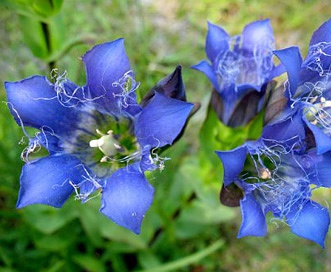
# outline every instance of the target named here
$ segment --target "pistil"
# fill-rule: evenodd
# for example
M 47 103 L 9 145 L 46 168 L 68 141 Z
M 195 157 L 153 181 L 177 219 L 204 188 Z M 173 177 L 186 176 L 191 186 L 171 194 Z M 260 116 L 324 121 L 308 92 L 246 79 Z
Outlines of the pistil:
M 96 133 L 102 136 L 98 139 L 90 140 L 89 145 L 90 147 L 95 148 L 97 147 L 104 155 L 101 159 L 100 162 L 106 162 L 108 157 L 112 157 L 123 150 L 119 143 L 115 138 L 113 134 L 113 131 L 111 130 L 108 131 L 106 135 L 101 132 L 97 128 Z

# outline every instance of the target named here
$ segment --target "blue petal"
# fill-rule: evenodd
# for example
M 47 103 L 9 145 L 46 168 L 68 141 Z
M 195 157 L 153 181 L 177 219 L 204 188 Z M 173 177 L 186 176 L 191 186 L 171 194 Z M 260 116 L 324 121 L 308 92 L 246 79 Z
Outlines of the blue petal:
M 307 55 L 302 65 L 302 70 L 300 76 L 303 85 L 307 82 L 321 84 L 328 84 L 329 78 L 329 73 L 331 62 L 331 43 L 322 42 L 322 43 L 317 44 L 310 47 Z
M 218 55 L 222 52 L 228 51 L 229 49 L 229 39 L 230 37 L 224 29 L 220 27 L 209 22 L 208 23 L 208 32 L 207 34 L 205 48 L 207 57 L 213 62 L 215 61 Z
M 317 185 L 330 188 L 331 186 L 331 178 L 330 180 L 331 174 L 331 153 L 329 152 L 328 152 L 321 155 L 319 155 L 317 159 L 316 157 L 314 160 L 316 165 L 316 176 L 317 180 L 313 183 Z
M 260 204 L 256 200 L 252 194 L 246 194 L 243 200 L 240 200 L 240 203 L 242 215 L 242 224 L 238 234 L 238 238 L 246 236 L 262 236 L 266 235 L 267 231 L 267 227 L 266 220 L 265 216 Z
M 234 84 L 230 84 L 222 89 L 222 90 L 219 94 L 221 99 L 220 100 L 222 103 L 222 120 L 221 120 L 224 124 L 229 125 L 230 120 L 233 115 L 236 108 L 245 94 L 254 91 L 256 91 L 249 88 L 244 88 L 249 85 L 246 85 L 237 86 Z
M 206 60 L 202 60 L 201 62 L 191 67 L 192 68 L 204 73 L 208 78 L 212 84 L 215 89 L 220 92 L 220 87 L 218 83 L 216 74 L 212 67 Z
M 313 34 L 310 42 L 310 46 L 320 43 L 327 43 L 331 42 L 331 19 L 329 19 L 329 20 L 323 23 Z
M 142 111 L 137 117 L 135 124 L 135 133 L 139 142 L 142 147 L 149 145 L 151 147 L 161 147 L 168 144 L 172 144 L 172 143 L 182 130 L 185 124 L 190 112 L 193 107 L 193 104 L 167 97 L 157 92 L 151 101 Z
M 307 201 L 303 206 L 297 207 L 292 207 L 291 212 L 287 216 L 287 220 L 290 226 L 293 233 L 299 236 L 313 241 L 319 244 L 323 249 L 326 235 L 328 231 L 330 220 L 329 216 L 328 209 L 324 207 L 313 201 Z
M 230 151 L 216 151 L 217 156 L 218 155 L 222 162 L 224 171 L 224 185 L 227 186 L 233 182 L 237 179 L 239 174 L 242 170 L 246 159 L 247 153 L 247 147 L 244 145 Z
M 288 48 L 274 51 L 274 53 L 280 60 L 285 67 L 287 71 L 289 83 L 290 84 L 289 89 L 289 93 L 287 93 L 287 97 L 291 97 L 295 94 L 300 77 L 300 71 L 302 63 L 302 58 L 299 49 L 296 47 L 290 47 Z
M 129 60 L 126 54 L 124 46 L 124 39 L 119 39 L 112 42 L 97 45 L 85 54 L 82 58 L 85 64 L 86 69 L 87 81 L 86 87 L 92 99 L 95 99 L 96 102 L 104 108 L 110 111 L 120 110 L 121 103 L 120 98 L 123 93 L 123 89 L 116 83 L 128 72 L 131 70 Z M 129 99 L 128 104 L 135 104 L 135 94 L 133 91 L 128 98 Z
M 100 209 L 101 212 L 112 220 L 117 224 L 130 230 L 139 235 L 142 221 L 153 200 L 154 191 L 153 187 L 149 184 L 142 172 L 136 168 L 136 165 L 130 165 L 115 172 L 107 181 L 103 191 L 102 200 L 102 205 Z
M 289 109 L 287 112 L 283 111 L 286 119 L 283 121 L 281 120 L 275 123 L 268 125 L 264 127 L 262 135 L 263 139 L 268 146 L 268 141 L 273 145 L 275 141 L 282 142 L 283 146 L 292 147 L 297 143 L 303 142 L 306 136 L 305 132 L 304 123 L 302 120 L 301 115 L 297 113 L 292 113 L 293 109 Z M 293 116 L 286 116 L 288 111 Z
M 70 107 L 76 106 L 80 105 L 85 102 L 90 98 L 88 93 L 85 93 L 85 90 L 81 87 L 78 86 L 74 83 L 67 79 L 62 79 L 60 75 L 60 77 L 54 85 L 54 87 L 57 91 L 58 99 L 63 106 Z
M 321 186 L 330 188 L 331 186 L 331 178 L 330 180 L 331 174 L 331 153 L 327 152 L 321 155 L 318 155 L 314 152 L 310 152 L 307 156 L 302 156 L 301 159 L 301 164 L 309 175 L 310 181 L 312 184 L 316 184 L 317 186 Z
M 140 163 L 140 167 L 143 172 L 148 171 L 153 171 L 159 167 L 158 163 L 160 162 L 157 157 L 153 156 L 151 156 L 151 147 L 147 146 L 141 150 L 141 156 Z
M 316 144 L 317 154 L 322 154 L 326 152 L 331 150 L 331 140 L 321 129 L 316 126 L 312 124 L 304 117 L 303 118 L 303 119 L 308 127 L 310 129 L 314 136 Z
M 230 89 L 232 93 L 233 92 L 237 93 L 236 95 L 232 95 L 233 97 L 237 97 L 237 100 L 241 95 L 241 97 L 251 92 L 261 92 L 261 85 L 251 84 L 253 83 L 251 83 L 246 82 L 239 85 L 237 85 L 233 84 L 228 92 L 230 93 Z M 227 99 L 227 95 L 224 94 L 224 99 Z M 226 89 L 225 87 L 224 89 Z
M 270 81 L 276 77 L 277 77 L 286 72 L 286 69 L 284 65 L 282 64 L 280 64 L 276 66 L 271 70 L 268 80 L 269 81 Z
M 61 140 L 56 135 L 51 132 L 45 131 L 43 130 L 35 135 L 37 136 L 29 140 L 29 145 L 32 146 L 40 144 L 47 149 L 50 155 L 53 155 L 57 153 L 61 153 L 63 151 L 63 147 L 61 144 Z M 36 141 L 38 142 L 33 142 Z
M 249 52 L 254 53 L 255 53 L 254 50 L 259 49 L 269 49 L 270 51 L 273 49 L 274 39 L 273 31 L 269 19 L 258 21 L 249 24 L 245 27 L 242 33 L 243 40 L 242 43 L 242 49 Z
M 78 118 L 78 114 L 79 110 L 75 107 L 69 107 L 62 105 L 59 101 L 53 85 L 44 77 L 38 76 L 34 76 L 18 82 L 6 82 L 5 87 L 7 91 L 7 96 L 10 110 L 16 121 L 20 125 L 29 126 L 40 129 L 50 129 L 52 133 L 59 134 L 65 134 L 70 131 L 73 124 Z
M 78 184 L 82 178 L 81 173 L 82 167 L 78 167 L 82 164 L 79 160 L 72 156 L 68 155 L 63 155 L 59 156 L 50 156 L 24 165 L 22 171 L 20 182 L 19 198 L 17 204 L 17 208 L 21 208 L 28 205 L 35 204 L 44 204 L 59 208 L 62 206 L 74 190 L 73 186 L 69 183 Z

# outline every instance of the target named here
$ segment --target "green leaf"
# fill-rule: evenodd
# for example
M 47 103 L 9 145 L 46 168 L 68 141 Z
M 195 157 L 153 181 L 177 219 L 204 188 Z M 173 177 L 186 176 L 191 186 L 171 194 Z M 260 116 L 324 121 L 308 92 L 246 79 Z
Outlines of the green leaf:
M 73 220 L 73 219 L 77 217 L 76 211 L 71 203 L 67 203 L 60 209 L 58 209 L 44 205 L 33 205 L 23 208 L 22 212 L 26 221 L 35 228 L 41 232 L 45 234 L 51 234 Z
M 45 60 L 49 60 L 51 55 L 53 56 L 51 61 L 55 61 L 54 56 L 64 55 L 63 48 L 64 44 L 68 49 L 68 45 L 65 43 L 66 39 L 66 29 L 63 23 L 62 18 L 59 13 L 59 15 L 50 17 L 47 21 L 41 20 L 38 18 L 20 15 L 19 18 L 20 28 L 22 32 L 24 41 L 31 51 L 35 57 Z M 48 1 L 38 1 L 46 4 L 44 5 L 50 5 Z
M 172 215 L 178 208 L 182 206 L 182 204 L 186 202 L 193 192 L 197 181 L 195 180 L 199 178 L 199 175 L 196 175 L 199 168 L 196 162 L 195 158 L 186 157 L 179 166 L 171 170 L 174 174 L 172 181 L 167 179 L 163 182 L 170 182 L 171 188 L 170 186 L 169 191 L 166 195 L 161 192 L 159 193 L 163 195 L 162 205 L 165 214 Z M 164 177 L 167 177 L 167 173 L 163 172 Z
M 161 264 L 160 260 L 159 259 L 156 255 L 156 254 L 149 250 L 146 250 L 138 252 L 138 260 L 140 264 L 144 269 L 160 266 Z
M 224 241 L 222 240 L 218 240 L 212 244 L 208 247 L 204 249 L 193 254 L 178 260 L 167 263 L 148 269 L 139 271 L 140 272 L 160 272 L 175 271 L 179 271 L 179 269 L 186 267 L 195 263 L 197 263 L 202 259 L 218 250 L 224 246 Z
M 213 206 L 200 200 L 196 200 L 191 203 L 188 207 L 184 208 L 178 221 L 181 222 L 188 222 L 191 224 L 197 224 L 204 225 L 213 224 L 217 224 L 221 222 L 228 221 L 234 218 L 236 213 L 235 213 L 234 209 L 229 208 L 224 206 L 219 203 L 217 206 Z
M 92 34 L 79 34 L 76 36 L 72 37 L 60 38 L 62 39 L 57 38 L 54 41 L 53 48 L 55 48 L 47 58 L 46 57 L 44 61 L 51 62 L 59 60 L 66 54 L 75 46 L 89 42 L 92 40 L 96 40 L 96 35 Z M 51 29 L 55 28 L 52 25 Z
M 43 235 L 35 237 L 35 242 L 38 248 L 42 250 L 59 252 L 66 249 L 72 242 L 74 238 L 67 230 L 67 234 L 62 232 L 59 234 L 47 235 Z
M 90 201 L 82 205 L 80 205 L 79 210 L 79 217 L 83 227 L 90 240 L 93 244 L 97 246 L 101 246 L 103 241 L 101 234 L 100 221 L 100 217 L 102 216 L 99 212 L 98 207 L 100 204 L 100 199 L 95 199 L 95 202 L 94 200 L 90 200 Z M 102 220 L 104 218 L 101 218 L 101 222 Z
M 78 255 L 74 255 L 73 258 L 74 262 L 76 263 L 87 271 L 94 272 L 106 272 L 106 270 L 105 266 L 101 260 L 89 255 L 77 254 Z
M 95 200 L 91 200 L 84 204 L 79 207 L 78 211 L 80 220 L 82 224 L 84 229 L 94 245 L 101 246 L 103 242 L 103 238 L 105 238 L 125 244 L 124 245 L 124 251 L 130 251 L 139 249 L 143 249 L 147 247 L 146 241 L 147 241 L 143 234 L 137 235 L 126 229 L 122 227 L 117 225 L 108 218 L 99 212 L 100 203 L 100 199 L 96 198 Z
M 206 118 L 200 132 L 200 137 L 201 151 L 211 154 L 216 150 L 230 150 L 239 146 L 248 140 L 252 140 L 257 139 L 260 135 L 262 130 L 263 124 L 263 120 L 264 112 L 262 111 L 249 122 L 246 126 L 233 128 L 225 125 L 219 120 L 216 113 L 211 105 L 209 105 Z
M 31 6 L 33 11 L 38 14 L 44 17 L 48 17 L 52 15 L 53 15 L 53 11 L 52 0 L 34 0 L 32 1 L 31 2 Z
M 175 226 L 174 227 L 177 238 L 184 239 L 192 238 L 203 234 L 206 230 L 207 226 L 216 225 L 220 223 L 232 220 L 236 216 L 236 211 L 232 208 L 226 207 L 219 202 L 219 195 L 218 197 L 219 188 L 214 189 L 208 192 L 204 192 L 204 198 L 202 199 L 200 198 L 202 193 L 198 193 L 199 198 L 192 201 L 182 208 L 179 218 L 174 222 Z M 199 191 L 209 191 L 205 188 Z
M 0 7 L 3 6 L 13 10 L 17 13 L 42 22 L 48 22 L 49 18 L 59 13 L 63 4 L 63 0 L 2 0 L 0 3 Z
M 27 45 L 35 57 L 43 59 L 47 57 L 48 57 L 49 53 L 48 48 L 44 34 L 43 27 L 41 22 L 32 18 L 24 16 L 19 16 L 20 29 L 21 29 L 23 36 L 24 43 Z
M 259 138 L 261 136 L 264 122 L 265 110 L 263 110 L 255 116 L 255 118 L 248 124 L 247 139 L 250 140 L 255 140 Z
M 0 267 L 0 271 L 3 272 L 15 272 L 15 270 L 10 268 L 4 268 Z
M 57 261 L 54 265 L 53 263 L 50 267 L 43 270 L 41 271 L 44 272 L 52 272 L 65 271 L 65 267 L 66 263 L 64 261 L 60 260 L 61 261 Z
M 123 243 L 128 245 L 132 247 L 133 250 L 143 249 L 147 248 L 147 242 L 142 235 L 137 235 L 124 228 L 117 225 L 111 221 L 111 220 L 104 216 L 101 216 L 105 218 L 101 221 L 99 221 L 101 230 L 102 236 L 111 240 Z
M 57 15 L 50 18 L 48 25 L 47 23 L 49 38 L 48 36 L 50 49 L 47 58 L 49 59 L 52 54 L 59 55 L 58 51 L 59 52 L 61 52 L 66 40 L 66 29 L 62 19 L 61 14 Z M 54 59 L 51 61 L 55 61 L 58 59 Z
M 60 11 L 62 7 L 63 1 L 64 0 L 50 0 L 52 3 L 54 12 L 56 13 Z

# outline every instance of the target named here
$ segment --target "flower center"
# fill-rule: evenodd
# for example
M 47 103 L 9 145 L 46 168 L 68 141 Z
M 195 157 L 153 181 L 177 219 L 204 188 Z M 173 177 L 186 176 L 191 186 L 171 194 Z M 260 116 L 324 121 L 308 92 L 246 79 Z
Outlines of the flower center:
M 111 174 L 118 169 L 136 161 L 140 159 L 141 153 L 139 145 L 133 131 L 134 131 L 132 118 L 128 116 L 120 116 L 102 113 L 94 109 L 87 109 L 82 114 L 82 119 L 75 131 L 67 141 L 63 143 L 63 148 L 66 153 L 70 153 L 78 157 L 87 167 L 91 169 L 98 178 L 102 178 Z
M 307 178 L 308 173 L 302 169 L 303 167 L 294 154 L 288 151 L 280 149 L 271 149 L 267 148 L 260 150 L 260 154 L 248 156 L 248 157 L 245 163 L 244 170 L 241 174 L 241 178 L 252 191 L 255 197 L 261 204 L 267 212 L 271 211 L 275 217 L 282 220 L 290 211 L 292 206 L 305 201 L 309 198 L 310 194 L 309 180 Z

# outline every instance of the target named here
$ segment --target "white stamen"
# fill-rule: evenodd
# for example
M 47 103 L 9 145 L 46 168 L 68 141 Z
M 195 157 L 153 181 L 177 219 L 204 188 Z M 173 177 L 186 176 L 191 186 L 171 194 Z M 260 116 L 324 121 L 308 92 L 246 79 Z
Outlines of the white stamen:
M 105 155 L 101 160 L 101 162 L 105 162 L 107 161 L 107 157 L 111 157 L 118 153 L 118 151 L 122 149 L 122 148 L 119 143 L 114 137 L 113 135 L 113 131 L 111 130 L 108 131 L 107 134 L 104 134 L 97 129 L 96 133 L 102 136 L 98 139 L 91 140 L 88 145 L 93 148 L 99 148 L 100 151 Z
M 121 149 L 123 148 L 119 145 L 115 143 L 114 142 L 114 146 L 115 148 L 120 150 Z
M 262 168 L 264 169 L 260 169 L 259 172 L 259 177 L 262 179 L 271 179 L 271 173 L 269 169 L 267 168 Z
M 103 142 L 102 138 L 96 140 L 92 140 L 89 142 L 89 146 L 92 147 L 98 147 L 102 146 Z

